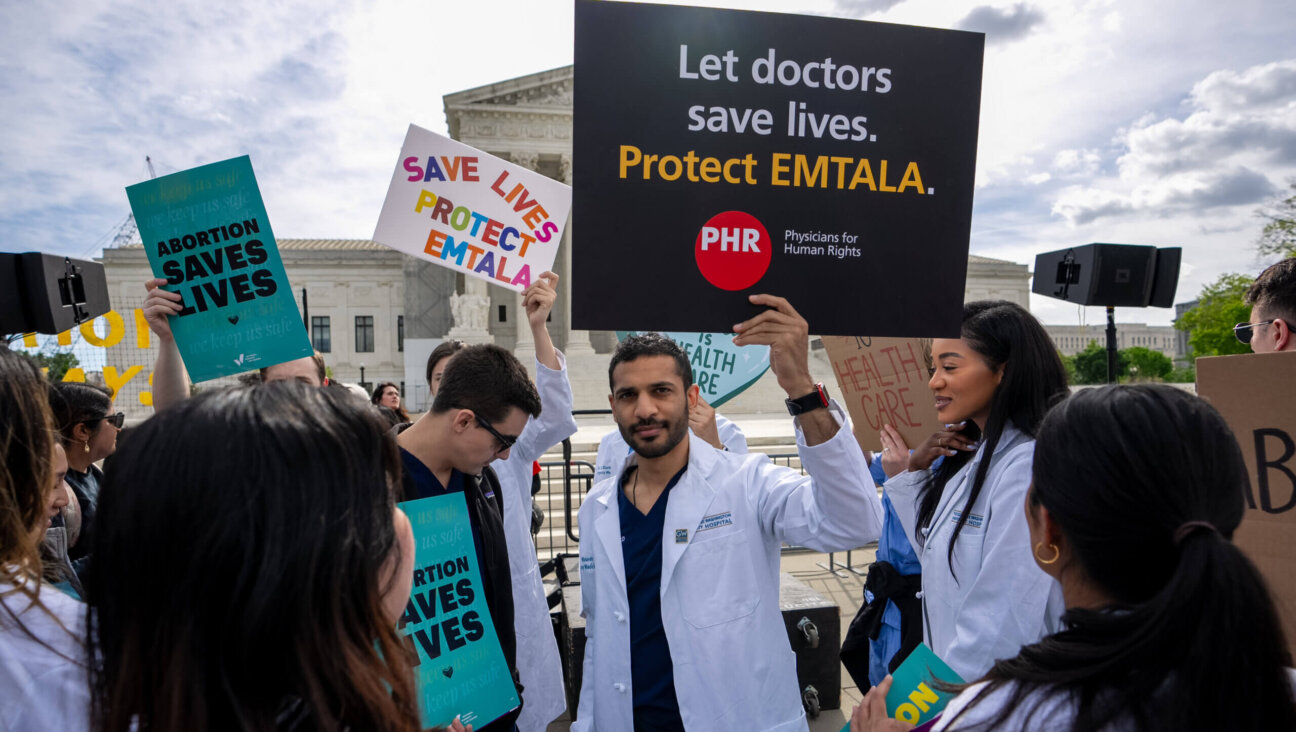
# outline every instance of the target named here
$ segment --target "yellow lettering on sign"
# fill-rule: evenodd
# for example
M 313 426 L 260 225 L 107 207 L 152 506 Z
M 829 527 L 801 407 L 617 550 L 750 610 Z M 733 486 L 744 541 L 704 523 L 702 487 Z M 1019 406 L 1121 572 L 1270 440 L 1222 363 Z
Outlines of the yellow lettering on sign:
M 136 365 L 128 368 L 124 374 L 119 377 L 117 369 L 112 366 L 105 366 L 103 372 L 106 386 L 112 391 L 112 399 L 114 400 L 120 389 L 142 370 L 142 366 Z
M 911 724 L 916 724 L 921 717 L 921 713 L 915 705 L 911 703 L 904 703 L 897 708 L 895 714 L 896 719 L 907 722 Z
M 125 336 L 125 327 L 123 318 L 115 311 L 111 310 L 103 316 L 108 325 L 108 334 L 102 339 L 94 332 L 94 321 L 88 321 L 81 324 L 80 331 L 84 339 L 93 346 L 108 348 L 117 345 Z
M 140 391 L 138 398 L 140 403 L 145 406 L 153 406 L 153 401 L 151 391 Z M 151 389 L 153 379 L 153 373 L 150 373 L 148 377 L 148 383 Z
M 71 345 L 71 331 L 69 330 L 58 334 L 57 339 L 57 344 L 60 346 L 66 346 Z
M 922 712 L 926 712 L 930 710 L 930 705 L 939 701 L 939 697 L 935 692 L 930 689 L 926 683 L 920 683 L 915 691 L 911 692 L 908 696 L 909 700 L 920 708 Z
M 137 347 L 141 349 L 147 349 L 150 347 L 151 333 L 147 321 L 141 308 L 135 308 L 134 315 Z
M 27 333 L 23 335 L 23 346 L 29 348 L 37 348 L 38 346 L 35 333 Z
M 61 381 L 68 382 L 85 383 L 86 379 L 84 370 L 79 367 L 73 367 L 68 370 Z

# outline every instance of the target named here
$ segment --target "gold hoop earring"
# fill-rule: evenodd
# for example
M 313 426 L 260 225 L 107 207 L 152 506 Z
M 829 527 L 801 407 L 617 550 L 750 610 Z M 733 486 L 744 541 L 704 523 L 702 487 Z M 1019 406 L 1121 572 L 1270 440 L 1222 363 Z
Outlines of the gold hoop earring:
M 1038 542 L 1034 548 L 1034 555 L 1037 561 L 1041 563 L 1041 564 L 1050 565 L 1058 561 L 1060 554 L 1060 548 L 1051 542 L 1048 546 L 1055 552 L 1051 559 L 1045 559 L 1040 556 L 1040 548 L 1044 546 L 1043 542 Z

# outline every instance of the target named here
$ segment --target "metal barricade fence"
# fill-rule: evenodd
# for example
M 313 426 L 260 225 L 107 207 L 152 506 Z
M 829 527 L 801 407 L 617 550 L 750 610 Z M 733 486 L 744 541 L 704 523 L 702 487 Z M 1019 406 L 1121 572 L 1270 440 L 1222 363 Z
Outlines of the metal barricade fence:
M 595 466 L 588 461 L 572 459 L 573 450 L 569 438 L 562 442 L 562 460 L 540 461 L 541 488 L 534 498 L 544 514 L 542 525 L 533 537 L 538 559 L 542 565 L 548 565 L 553 558 L 561 554 L 574 554 L 579 552 L 578 510 L 585 496 L 593 486 Z M 845 564 L 836 562 L 836 553 L 827 553 L 827 563 L 817 563 L 820 567 L 840 577 L 846 570 L 862 576 L 867 568 L 855 568 L 851 550 L 846 552 Z M 798 453 L 772 453 L 767 455 L 772 463 L 795 469 L 805 474 Z M 806 547 L 784 544 L 782 553 L 808 553 L 817 551 Z M 572 414 L 581 415 L 610 414 L 610 410 L 575 410 Z

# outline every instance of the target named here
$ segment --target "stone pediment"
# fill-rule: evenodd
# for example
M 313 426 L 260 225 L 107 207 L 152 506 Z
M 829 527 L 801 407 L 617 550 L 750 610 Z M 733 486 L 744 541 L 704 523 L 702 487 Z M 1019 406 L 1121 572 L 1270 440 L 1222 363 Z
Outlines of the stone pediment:
M 466 111 L 470 109 L 496 108 L 502 110 L 511 107 L 525 108 L 532 111 L 542 108 L 557 112 L 571 113 L 572 104 L 572 91 L 573 67 L 566 66 L 560 68 L 528 75 L 488 85 L 445 95 L 444 100 L 447 115 L 451 115 L 452 111 Z

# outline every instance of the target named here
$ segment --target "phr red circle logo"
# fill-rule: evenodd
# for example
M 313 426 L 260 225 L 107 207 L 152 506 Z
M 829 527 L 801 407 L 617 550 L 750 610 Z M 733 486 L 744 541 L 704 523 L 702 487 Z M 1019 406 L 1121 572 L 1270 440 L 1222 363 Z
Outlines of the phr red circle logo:
M 739 211 L 726 211 L 711 218 L 700 230 L 695 242 L 695 260 L 702 275 L 714 286 L 729 291 L 743 290 L 757 283 L 768 270 L 772 253 L 772 242 L 764 226 L 752 215 Z

